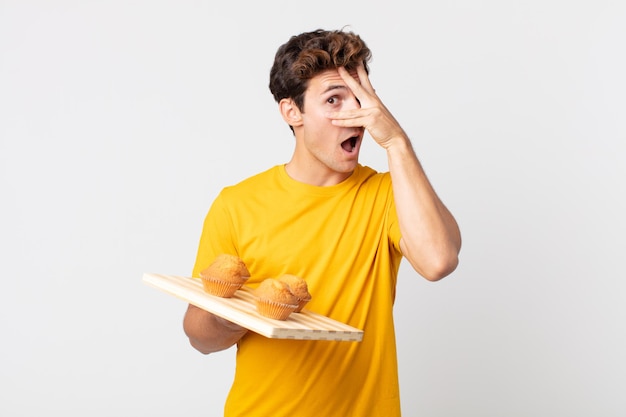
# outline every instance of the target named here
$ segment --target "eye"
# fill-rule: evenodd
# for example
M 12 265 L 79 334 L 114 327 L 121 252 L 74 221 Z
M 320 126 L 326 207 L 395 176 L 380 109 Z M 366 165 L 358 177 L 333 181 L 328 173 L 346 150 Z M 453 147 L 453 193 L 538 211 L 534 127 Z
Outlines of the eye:
M 339 99 L 335 96 L 333 96 L 327 99 L 327 103 L 332 104 L 336 104 L 338 100 Z

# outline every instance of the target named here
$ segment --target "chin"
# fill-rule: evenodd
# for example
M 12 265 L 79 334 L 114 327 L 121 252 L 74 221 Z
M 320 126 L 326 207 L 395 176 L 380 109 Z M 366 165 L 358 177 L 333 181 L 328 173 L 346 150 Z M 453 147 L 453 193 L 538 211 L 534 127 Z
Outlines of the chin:
M 352 161 L 341 164 L 341 167 L 338 167 L 337 171 L 340 172 L 348 174 L 352 173 L 356 168 L 358 165 L 358 160 L 354 160 L 356 161 Z

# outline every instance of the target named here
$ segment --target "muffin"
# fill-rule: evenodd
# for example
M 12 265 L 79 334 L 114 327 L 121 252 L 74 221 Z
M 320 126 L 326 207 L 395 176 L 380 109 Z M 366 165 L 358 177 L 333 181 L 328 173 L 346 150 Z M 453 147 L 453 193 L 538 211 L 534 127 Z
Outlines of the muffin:
M 288 284 L 291 290 L 298 299 L 298 306 L 294 312 L 300 312 L 305 305 L 310 301 L 312 297 L 308 290 L 308 286 L 306 281 L 302 278 L 298 276 L 289 274 L 285 274 L 277 278 L 277 279 Z
M 244 262 L 237 256 L 226 254 L 219 254 L 207 268 L 200 272 L 200 277 L 202 281 L 204 290 L 209 294 L 225 298 L 230 298 L 245 282 L 251 276 Z
M 286 320 L 291 313 L 298 308 L 298 299 L 291 290 L 288 284 L 273 278 L 266 278 L 254 291 L 257 310 L 261 315 L 270 318 L 280 320 Z

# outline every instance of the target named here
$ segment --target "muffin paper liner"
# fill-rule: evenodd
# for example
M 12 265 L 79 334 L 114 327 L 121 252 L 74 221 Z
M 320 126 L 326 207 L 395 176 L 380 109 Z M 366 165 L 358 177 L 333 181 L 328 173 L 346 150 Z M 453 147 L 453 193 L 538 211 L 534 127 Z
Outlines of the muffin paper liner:
M 257 299 L 256 302 L 257 309 L 260 314 L 266 317 L 279 320 L 286 320 L 292 312 L 293 312 L 297 309 L 298 305 L 285 304 L 262 299 Z
M 238 289 L 240 289 L 244 282 L 236 283 L 225 281 L 220 280 L 210 277 L 201 277 L 204 289 L 206 293 L 224 298 L 231 298 Z

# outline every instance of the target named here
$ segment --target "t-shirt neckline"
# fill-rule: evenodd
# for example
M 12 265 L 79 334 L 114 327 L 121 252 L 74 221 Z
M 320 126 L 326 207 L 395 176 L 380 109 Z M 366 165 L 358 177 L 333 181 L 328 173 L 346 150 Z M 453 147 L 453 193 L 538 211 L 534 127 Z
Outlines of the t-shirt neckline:
M 351 188 L 357 180 L 361 167 L 359 163 L 350 176 L 341 182 L 335 185 L 325 186 L 318 186 L 305 183 L 296 180 L 290 177 L 286 170 L 286 164 L 277 166 L 280 180 L 287 187 L 307 194 L 324 195 L 333 195 L 347 189 Z

